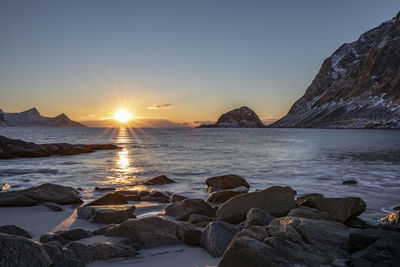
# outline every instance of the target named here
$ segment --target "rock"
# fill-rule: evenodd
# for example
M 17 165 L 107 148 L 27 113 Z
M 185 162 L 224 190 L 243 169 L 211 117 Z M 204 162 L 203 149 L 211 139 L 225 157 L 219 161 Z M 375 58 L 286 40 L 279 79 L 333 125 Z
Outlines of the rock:
M 136 250 L 132 247 L 128 246 L 119 245 L 109 242 L 97 242 L 91 245 L 88 245 L 89 249 L 96 260 L 107 260 L 115 258 L 128 257 L 133 257 L 137 254 Z
M 400 250 L 399 243 L 400 245 L 400 240 L 386 239 L 379 239 L 373 243 L 365 249 L 356 253 L 351 256 L 351 260 L 352 266 L 356 267 L 373 266 L 400 266 Z
M 393 212 L 386 216 L 382 218 L 381 217 L 381 221 L 386 222 L 393 224 L 399 224 L 400 222 L 400 210 L 396 210 L 398 211 Z
M 142 184 L 145 185 L 162 185 L 171 183 L 175 183 L 176 182 L 170 179 L 166 176 L 165 175 L 161 175 L 147 181 Z
M 27 232 L 21 228 L 14 225 L 2 225 L 4 226 L 0 226 L 0 233 L 2 233 L 6 234 L 19 236 L 28 238 L 32 238 L 32 236 Z
M 187 197 L 181 195 L 175 194 L 174 194 L 171 196 L 172 202 L 176 202 L 181 201 L 185 199 L 187 199 Z
M 352 185 L 357 184 L 357 181 L 355 180 L 345 180 L 341 183 L 344 185 Z
M 400 206 L 397 206 L 393 207 L 393 210 L 397 211 L 400 210 Z
M 94 206 L 113 205 L 128 204 L 128 203 L 126 199 L 123 195 L 116 193 L 109 193 L 105 195 L 96 200 L 93 201 L 85 205 L 86 206 Z
M 223 191 L 215 191 L 211 193 L 210 194 L 207 200 L 209 202 L 218 202 L 222 203 L 233 197 L 238 195 L 243 194 L 243 192 L 226 190 L 221 190 Z
M 84 229 L 79 227 L 71 229 L 68 229 L 70 230 L 56 232 L 56 234 L 60 235 L 61 236 L 65 239 L 70 241 L 74 241 L 90 237 L 93 235 L 90 231 Z
M 350 245 L 351 251 L 356 252 L 362 250 L 366 248 L 376 241 L 380 239 L 389 240 L 387 239 L 392 239 L 393 241 L 400 242 L 400 233 L 382 230 L 372 229 L 361 230 L 357 229 L 350 232 L 349 235 Z
M 101 191 L 99 192 L 108 191 L 113 191 L 117 190 L 113 187 L 97 187 L 96 185 L 95 190 L 96 191 Z
M 89 219 L 94 222 L 99 223 L 104 223 L 108 224 L 115 223 L 120 223 L 130 218 L 134 218 L 133 212 L 134 212 L 136 207 L 133 205 L 127 204 L 129 205 L 115 205 L 93 206 L 83 206 L 77 208 L 77 212 L 78 218 L 85 219 Z
M 264 190 L 235 196 L 224 203 L 217 209 L 217 220 L 232 223 L 238 223 L 244 220 L 248 212 L 252 208 L 259 208 L 275 217 L 285 216 L 289 211 L 295 207 L 293 191 L 290 187 L 273 186 Z
M 73 255 L 66 249 L 63 249 L 63 248 L 60 243 L 54 241 L 52 242 L 46 243 L 42 245 L 44 249 L 53 261 L 53 265 L 50 266 L 59 267 L 82 267 L 84 266 L 83 262 L 78 259 L 74 257 L 70 257 Z
M 322 212 L 316 209 L 307 207 L 308 206 L 300 206 L 296 208 L 291 210 L 288 214 L 288 216 L 296 217 L 300 217 L 305 218 L 317 220 L 327 219 L 329 216 L 330 215 L 326 212 Z
M 64 210 L 61 206 L 54 203 L 44 203 L 43 205 L 51 210 L 56 211 L 54 212 L 59 212 Z
M 179 223 L 177 223 L 177 235 L 178 239 L 191 246 L 195 246 L 199 244 L 199 239 L 202 233 L 201 231 L 196 228 L 196 227 L 189 223 L 183 222 Z
M 149 216 L 135 219 L 131 219 L 113 227 L 106 232 L 106 236 L 116 236 L 128 238 L 131 238 L 133 242 L 138 243 L 144 247 L 150 247 L 171 245 L 178 244 L 179 241 L 176 235 L 176 224 L 173 222 L 158 216 Z
M 23 190 L 0 193 L 0 206 L 30 206 L 45 202 L 53 202 L 59 204 L 69 204 L 80 203 L 82 202 L 80 194 L 76 190 L 72 188 L 59 185 L 46 183 L 41 185 Z
M 91 145 L 69 144 L 64 143 L 46 144 L 41 145 L 29 142 L 25 142 L 21 140 L 13 139 L 8 138 L 0 135 L 0 159 L 7 159 L 19 157 L 46 157 L 54 155 L 58 155 L 62 156 L 67 155 L 72 155 L 85 153 L 89 153 L 93 152 L 97 150 L 120 149 L 120 147 L 110 144 Z
M 246 237 L 241 237 L 234 240 L 229 246 L 223 255 L 217 267 L 242 267 L 246 266 L 259 267 L 286 266 L 291 266 L 290 262 L 275 249 L 259 241 L 252 238 Z
M 11 186 L 7 183 L 3 183 L 0 188 L 0 191 L 5 191 L 11 188 Z
M 353 217 L 346 221 L 345 225 L 349 227 L 362 229 L 371 228 L 369 229 L 375 228 L 375 227 L 369 224 L 365 221 L 362 219 L 358 217 Z
M 30 239 L 18 236 L 5 234 L 0 233 L 0 266 L 33 266 L 44 267 L 53 265 L 53 261 L 41 244 Z
M 67 247 L 68 250 L 71 251 L 74 256 L 82 262 L 85 263 L 89 263 L 94 261 L 95 259 L 93 254 L 87 245 L 80 242 L 71 242 Z
M 272 222 L 275 218 L 267 213 L 263 210 L 258 208 L 251 208 L 247 214 L 245 222 L 245 228 L 248 228 L 254 225 L 258 225 L 265 226 Z
M 241 228 L 242 227 L 234 225 L 221 221 L 211 222 L 211 223 L 207 225 L 200 237 L 199 241 L 201 246 L 207 250 L 212 257 L 218 257 L 222 256 L 224 252 L 236 234 L 240 232 Z
M 111 224 L 107 225 L 103 227 L 97 229 L 91 232 L 95 235 L 104 235 L 109 228 L 110 230 L 110 228 L 115 226 L 118 224 Z
M 230 189 L 238 187 L 243 186 L 250 188 L 250 186 L 245 179 L 237 175 L 229 174 L 231 175 L 225 175 L 213 177 L 206 179 L 206 183 L 208 187 L 209 192 L 217 191 L 225 189 Z
M 205 201 L 201 199 L 185 199 L 185 200 L 168 205 L 161 213 L 172 217 L 178 220 L 186 221 L 191 214 L 196 214 L 203 215 L 211 217 L 215 217 L 215 210 Z
M 141 199 L 139 195 L 125 195 L 126 200 L 129 201 L 141 201 Z
M 39 239 L 41 243 L 47 243 L 55 241 L 61 243 L 59 244 L 64 245 L 68 243 L 69 241 L 62 237 L 61 235 L 50 232 L 46 233 L 45 233 L 39 237 L 41 238 Z
M 211 217 L 203 215 L 195 214 L 191 214 L 188 220 L 188 222 L 199 227 L 203 227 L 207 226 L 210 222 L 215 221 L 215 219 Z
M 311 208 L 320 209 L 322 205 L 322 202 L 324 197 L 322 194 L 316 193 L 310 193 L 312 194 L 307 194 L 296 198 L 296 205 L 299 206 L 306 206 Z
M 242 229 L 235 237 L 236 238 L 244 237 L 248 237 L 261 241 L 265 240 L 266 237 L 269 237 L 269 235 L 266 228 L 267 227 L 254 225 L 250 227 Z
M 142 199 L 142 201 L 148 201 L 153 202 L 166 203 L 170 202 L 170 196 L 166 193 L 159 191 L 152 191 L 148 196 L 144 196 Z

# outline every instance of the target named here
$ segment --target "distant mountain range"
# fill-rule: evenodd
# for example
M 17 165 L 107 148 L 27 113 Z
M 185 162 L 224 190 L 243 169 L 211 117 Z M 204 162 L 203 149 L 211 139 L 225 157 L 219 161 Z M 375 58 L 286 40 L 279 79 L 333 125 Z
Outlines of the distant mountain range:
M 400 128 L 400 12 L 396 17 L 361 35 L 357 41 L 344 44 L 324 61 L 317 75 L 302 97 L 294 103 L 287 115 L 271 125 L 271 127 L 347 128 Z
M 31 109 L 17 113 L 7 113 L 0 109 L 0 127 L 86 127 L 86 125 L 73 121 L 70 119 L 63 113 L 55 117 L 49 117 L 41 116 L 36 107 Z
M 197 128 L 262 128 L 266 127 L 262 122 L 258 116 L 254 111 L 247 107 L 240 107 L 242 108 L 235 109 L 221 115 L 218 120 L 215 124 L 207 124 L 201 125 Z

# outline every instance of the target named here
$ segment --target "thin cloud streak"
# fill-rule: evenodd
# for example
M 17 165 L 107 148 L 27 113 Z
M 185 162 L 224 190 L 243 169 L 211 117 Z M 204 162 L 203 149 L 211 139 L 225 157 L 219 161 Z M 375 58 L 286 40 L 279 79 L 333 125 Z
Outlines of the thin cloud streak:
M 148 109 L 153 110 L 164 109 L 174 107 L 170 104 L 155 104 L 152 106 L 148 107 Z

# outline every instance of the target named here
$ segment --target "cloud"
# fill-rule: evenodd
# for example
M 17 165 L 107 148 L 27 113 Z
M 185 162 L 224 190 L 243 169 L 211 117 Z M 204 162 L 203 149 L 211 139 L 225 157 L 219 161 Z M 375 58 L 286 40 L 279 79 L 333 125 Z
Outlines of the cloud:
M 172 106 L 171 104 L 155 104 L 152 106 L 148 107 L 148 109 L 155 110 L 169 108 L 173 107 Z

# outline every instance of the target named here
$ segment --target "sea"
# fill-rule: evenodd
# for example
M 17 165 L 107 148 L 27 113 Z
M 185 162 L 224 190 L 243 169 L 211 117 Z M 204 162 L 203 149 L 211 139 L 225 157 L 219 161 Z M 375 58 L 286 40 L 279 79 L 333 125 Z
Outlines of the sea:
M 367 204 L 367 209 L 360 217 L 371 222 L 376 222 L 395 207 L 400 205 L 400 130 L 312 129 L 275 129 L 271 128 L 255 129 L 185 128 L 163 129 L 111 128 L 54 128 L 0 127 L 0 135 L 37 143 L 63 143 L 86 144 L 115 143 L 123 148 L 119 150 L 98 151 L 93 153 L 68 156 L 55 156 L 43 158 L 19 158 L 0 161 L 0 184 L 9 183 L 12 191 L 47 183 L 56 183 L 80 189 L 84 199 L 88 200 L 96 197 L 95 186 L 131 189 L 144 189 L 170 191 L 192 198 L 206 198 L 208 194 L 205 180 L 209 177 L 226 174 L 236 174 L 245 178 L 251 186 L 250 191 L 267 188 L 274 185 L 289 186 L 297 191 L 297 195 L 308 193 L 321 193 L 327 197 L 341 197 L 354 196 L 362 198 Z M 169 185 L 147 187 L 139 184 L 162 173 L 177 182 Z M 354 185 L 343 185 L 344 180 L 354 180 L 358 183 Z

